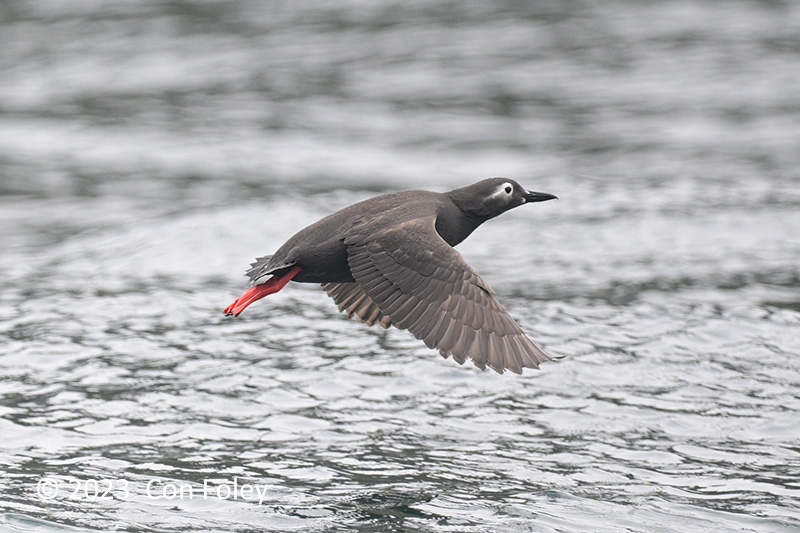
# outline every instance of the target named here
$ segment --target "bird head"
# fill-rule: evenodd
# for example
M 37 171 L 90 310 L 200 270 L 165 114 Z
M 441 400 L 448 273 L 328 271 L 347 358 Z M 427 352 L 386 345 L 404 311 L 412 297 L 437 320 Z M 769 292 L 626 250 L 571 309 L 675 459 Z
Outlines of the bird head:
M 460 209 L 467 214 L 487 219 L 495 217 L 511 209 L 527 203 L 539 202 L 558 198 L 552 194 L 528 191 L 515 181 L 507 178 L 497 177 L 483 180 L 472 185 L 451 191 L 450 196 Z

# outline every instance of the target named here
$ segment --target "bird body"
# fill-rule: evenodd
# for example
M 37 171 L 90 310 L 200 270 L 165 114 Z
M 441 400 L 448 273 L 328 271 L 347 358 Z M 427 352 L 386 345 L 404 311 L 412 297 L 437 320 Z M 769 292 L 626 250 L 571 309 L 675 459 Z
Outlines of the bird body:
M 346 237 L 364 225 L 370 225 L 374 231 L 380 231 L 385 226 L 411 219 L 436 211 L 439 194 L 426 191 L 403 191 L 371 198 L 342 209 L 325 217 L 303 229 L 293 236 L 272 255 L 264 258 L 264 263 L 259 259 L 248 272 L 252 282 L 256 283 L 264 276 L 268 275 L 281 268 L 295 263 L 301 265 L 303 270 L 295 277 L 293 281 L 318 283 L 335 282 L 354 282 L 347 259 L 347 247 L 344 243 Z
M 512 180 L 504 178 L 492 178 L 444 194 L 418 190 L 392 193 L 365 200 L 340 210 L 299 231 L 272 255 L 258 258 L 247 272 L 253 286 L 225 310 L 226 314 L 237 315 L 253 302 L 282 288 L 290 281 L 320 283 L 343 311 L 369 325 L 395 326 L 406 329 L 445 356 L 451 355 L 461 364 L 469 356 L 480 369 L 488 366 L 501 373 L 506 369 L 520 374 L 522 367 L 537 368 L 539 363 L 549 359 L 523 332 L 492 295 L 491 289 L 467 264 L 454 248 L 485 221 L 524 203 L 548 200 L 556 197 L 545 193 L 531 193 Z

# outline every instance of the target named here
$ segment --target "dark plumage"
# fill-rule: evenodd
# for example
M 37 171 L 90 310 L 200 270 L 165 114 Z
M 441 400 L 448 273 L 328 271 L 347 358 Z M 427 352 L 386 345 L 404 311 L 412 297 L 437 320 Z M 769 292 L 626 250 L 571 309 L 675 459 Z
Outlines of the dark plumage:
M 415 190 L 382 195 L 342 209 L 299 231 L 272 255 L 258 258 L 247 272 L 253 286 L 224 311 L 229 315 L 238 315 L 251 303 L 282 288 L 290 281 L 321 283 L 341 310 L 369 325 L 394 326 L 410 332 L 446 357 L 450 355 L 462 365 L 468 356 L 481 370 L 488 366 L 500 373 L 506 369 L 519 374 L 523 368 L 535 368 L 550 358 L 530 340 L 492 295 L 493 291 L 469 266 L 454 248 L 485 221 L 523 204 L 554 199 L 552 194 L 528 192 L 512 179 L 491 178 L 444 194 Z

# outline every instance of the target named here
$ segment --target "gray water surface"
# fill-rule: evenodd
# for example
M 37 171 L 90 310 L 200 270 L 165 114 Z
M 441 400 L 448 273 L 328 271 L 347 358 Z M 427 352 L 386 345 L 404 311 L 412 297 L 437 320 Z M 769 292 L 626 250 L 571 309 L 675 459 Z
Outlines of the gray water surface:
M 0 531 L 556 531 L 617 532 L 726 531 L 787 532 L 800 530 L 800 6 L 794 2 L 402 2 L 87 2 L 0 3 Z M 499 174 L 561 199 L 515 210 L 481 228 L 458 248 L 528 334 L 558 360 L 520 376 L 495 374 L 443 359 L 405 331 L 377 329 L 346 320 L 318 286 L 296 284 L 252 306 L 236 320 L 221 311 L 247 287 L 242 273 L 255 256 L 271 253 L 297 230 L 334 210 L 376 194 L 415 187 L 441 191 Z

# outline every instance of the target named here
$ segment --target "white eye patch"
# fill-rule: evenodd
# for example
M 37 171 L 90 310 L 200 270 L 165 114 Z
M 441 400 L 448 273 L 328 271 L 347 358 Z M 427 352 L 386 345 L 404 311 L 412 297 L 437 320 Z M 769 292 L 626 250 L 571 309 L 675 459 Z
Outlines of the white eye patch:
M 509 198 L 513 195 L 514 189 L 513 184 L 509 182 L 505 182 L 497 188 L 495 192 L 490 195 L 491 198 L 500 197 L 505 197 Z

